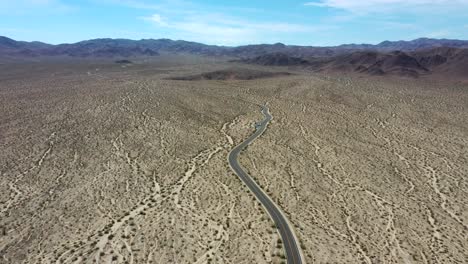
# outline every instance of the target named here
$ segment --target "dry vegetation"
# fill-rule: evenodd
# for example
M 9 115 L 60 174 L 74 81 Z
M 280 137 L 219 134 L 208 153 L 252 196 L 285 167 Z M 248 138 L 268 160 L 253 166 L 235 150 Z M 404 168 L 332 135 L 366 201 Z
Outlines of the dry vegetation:
M 274 119 L 265 133 L 242 155 L 241 162 L 281 206 L 296 227 L 308 263 L 463 263 L 468 258 L 468 188 L 467 184 L 468 166 L 468 87 L 458 84 L 437 83 L 421 80 L 313 76 L 300 72 L 291 76 L 244 81 L 184 81 L 166 80 L 173 76 L 189 76 L 229 68 L 219 62 L 193 57 L 185 60 L 135 62 L 124 66 L 111 62 L 57 62 L 0 65 L 0 263 L 281 263 L 284 257 L 275 227 L 263 209 L 228 167 L 226 156 L 231 149 L 253 131 L 253 123 L 263 117 L 255 104 L 268 102 Z
M 249 169 L 252 175 L 258 175 L 257 181 L 271 191 L 296 225 L 310 263 L 464 263 L 468 256 L 468 201 L 467 190 L 468 161 L 467 88 L 446 84 L 436 84 L 424 81 L 376 79 L 324 78 L 295 78 L 278 82 L 262 83 L 263 91 L 269 98 L 272 113 L 275 119 L 264 136 L 253 145 L 242 161 Z

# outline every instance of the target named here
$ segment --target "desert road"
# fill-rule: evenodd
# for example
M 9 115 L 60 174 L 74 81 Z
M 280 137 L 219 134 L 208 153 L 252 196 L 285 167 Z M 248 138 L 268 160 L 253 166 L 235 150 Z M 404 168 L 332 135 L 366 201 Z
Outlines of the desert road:
M 265 118 L 256 124 L 256 129 L 255 133 L 233 149 L 228 156 L 228 161 L 232 169 L 254 194 L 266 209 L 276 225 L 282 238 L 283 243 L 287 259 L 287 263 L 292 264 L 296 264 L 303 263 L 298 241 L 286 217 L 279 208 L 273 201 L 256 183 L 241 166 L 238 161 L 238 157 L 241 151 L 263 133 L 266 129 L 268 124 L 272 119 L 272 117 L 267 106 L 262 106 L 262 112 Z

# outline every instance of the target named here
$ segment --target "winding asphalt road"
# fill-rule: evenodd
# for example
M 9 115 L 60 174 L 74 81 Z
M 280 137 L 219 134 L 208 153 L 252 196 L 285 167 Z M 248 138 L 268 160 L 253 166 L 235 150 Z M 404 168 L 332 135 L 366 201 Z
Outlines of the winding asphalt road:
M 238 157 L 241 151 L 245 148 L 265 131 L 269 122 L 273 119 L 267 106 L 262 106 L 262 112 L 265 117 L 262 121 L 257 123 L 255 133 L 233 149 L 228 156 L 228 161 L 232 169 L 254 194 L 258 200 L 262 203 L 275 223 L 281 236 L 286 254 L 288 264 L 302 264 L 303 262 L 299 246 L 299 243 L 287 219 L 280 209 L 273 201 L 256 183 L 245 171 L 239 163 L 238 161 Z

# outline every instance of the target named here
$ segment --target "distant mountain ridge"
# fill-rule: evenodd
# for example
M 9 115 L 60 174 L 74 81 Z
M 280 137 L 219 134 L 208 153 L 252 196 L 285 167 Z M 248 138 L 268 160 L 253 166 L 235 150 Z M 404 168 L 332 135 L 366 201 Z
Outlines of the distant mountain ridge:
M 433 74 L 438 74 L 447 77 L 464 78 L 468 77 L 468 49 L 464 48 L 436 47 L 407 52 L 399 51 L 393 51 L 389 52 L 370 50 L 355 50 L 350 52 L 327 57 L 308 57 L 307 59 L 289 56 L 283 53 L 270 53 L 247 59 L 236 60 L 237 62 L 267 66 L 277 66 L 300 67 L 319 72 L 350 72 L 372 75 L 394 75 L 410 77 L 416 77 Z
M 32 42 L 18 41 L 5 37 L 0 37 L 0 57 L 19 58 L 62 56 L 80 58 L 123 58 L 145 56 L 157 56 L 162 53 L 193 54 L 208 56 L 225 56 L 233 59 L 237 62 L 267 66 L 290 66 L 307 68 L 313 71 L 336 72 L 352 72 L 373 75 L 392 75 L 416 77 L 432 74 L 438 74 L 445 77 L 466 78 L 468 74 L 468 41 L 464 40 L 434 39 L 422 38 L 410 41 L 385 41 L 376 45 L 366 44 L 349 44 L 332 47 L 319 47 L 286 45 L 281 43 L 250 45 L 232 47 L 209 45 L 189 41 L 164 39 L 144 39 L 140 40 L 118 39 L 96 39 L 83 41 L 71 44 L 63 44 L 53 45 L 40 42 Z M 203 78 L 219 78 L 218 73 L 212 77 L 203 76 Z
M 400 51 L 386 52 L 368 51 L 357 51 L 352 53 L 336 56 L 321 62 L 317 62 L 315 69 L 319 71 L 338 72 L 354 72 L 372 75 L 394 75 L 412 77 L 420 77 L 418 76 L 429 74 L 430 70 L 422 65 L 420 61 L 410 54 Z
M 0 49 L 22 49 L 20 48 L 27 49 L 38 49 L 52 47 L 53 45 L 48 44 L 41 42 L 36 41 L 30 42 L 22 41 L 18 41 L 2 36 L 0 36 Z
M 338 47 L 350 49 L 370 50 L 385 51 L 397 51 L 395 50 L 404 51 L 412 51 L 431 48 L 440 47 L 464 48 L 468 48 L 468 40 L 442 39 L 419 38 L 414 40 L 408 41 L 384 41 L 380 43 L 375 45 L 367 44 L 346 44 L 338 46 Z
M 385 41 L 376 45 L 368 44 L 348 44 L 330 47 L 323 47 L 288 45 L 280 43 L 272 44 L 244 45 L 246 46 L 231 47 L 201 44 L 201 43 L 180 40 L 158 39 L 144 39 L 140 40 L 118 39 L 95 39 L 83 41 L 71 44 L 61 44 L 55 45 L 38 42 L 32 42 L 18 41 L 5 37 L 0 37 L 0 55 L 13 57 L 54 56 L 89 57 L 121 57 L 144 56 L 157 56 L 162 52 L 198 54 L 212 56 L 228 56 L 242 58 L 250 58 L 272 53 L 278 53 L 285 54 L 289 56 L 301 58 L 313 56 L 318 57 L 329 57 L 361 50 L 370 50 L 382 52 L 397 51 L 395 50 L 406 52 L 439 47 L 462 48 L 468 48 L 468 40 L 435 39 L 423 38 L 410 41 Z

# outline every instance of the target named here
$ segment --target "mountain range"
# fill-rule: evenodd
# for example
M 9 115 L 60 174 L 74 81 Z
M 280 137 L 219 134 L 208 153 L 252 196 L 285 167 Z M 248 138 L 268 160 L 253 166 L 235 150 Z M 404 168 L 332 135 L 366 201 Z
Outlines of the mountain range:
M 143 56 L 156 56 L 161 52 L 198 54 L 202 55 L 219 56 L 228 56 L 242 58 L 248 58 L 276 52 L 280 52 L 295 57 L 307 57 L 311 56 L 320 57 L 327 57 L 362 50 L 370 50 L 382 52 L 396 51 L 395 50 L 407 52 L 423 49 L 441 47 L 464 48 L 468 48 L 468 41 L 464 40 L 435 39 L 423 38 L 410 41 L 385 41 L 376 45 L 366 44 L 350 44 L 328 47 L 322 47 L 287 45 L 281 43 L 271 44 L 263 44 L 232 47 L 209 45 L 199 43 L 180 40 L 158 39 L 144 39 L 140 40 L 118 39 L 96 39 L 83 41 L 71 44 L 63 44 L 53 45 L 35 41 L 35 42 L 18 41 L 5 37 L 0 36 L 0 55 L 7 56 L 60 56 L 83 57 L 120 57 Z
M 96 39 L 83 41 L 71 44 L 62 44 L 54 45 L 36 41 L 32 42 L 18 41 L 5 37 L 0 37 L 0 57 L 17 58 L 60 56 L 80 58 L 113 58 L 147 56 L 157 56 L 162 53 L 193 54 L 208 56 L 219 56 L 233 58 L 235 62 L 271 66 L 286 66 L 303 67 L 322 72 L 353 72 L 374 75 L 395 75 L 415 77 L 432 74 L 460 77 L 468 76 L 468 40 L 435 39 L 423 38 L 410 41 L 385 41 L 375 45 L 369 44 L 348 44 L 337 46 L 323 47 L 287 45 L 281 43 L 250 45 L 232 47 L 209 45 L 181 40 L 155 39 L 132 40 L 126 39 Z
M 401 51 L 384 52 L 372 50 L 359 50 L 327 57 L 292 57 L 284 53 L 270 53 L 251 58 L 236 60 L 237 62 L 267 66 L 288 66 L 308 68 L 313 71 L 322 72 L 349 72 L 373 75 L 394 75 L 412 77 L 417 77 L 425 75 L 436 75 L 448 77 L 459 77 L 466 78 L 468 75 L 468 49 L 463 48 L 443 47 L 437 47 L 405 52 Z

